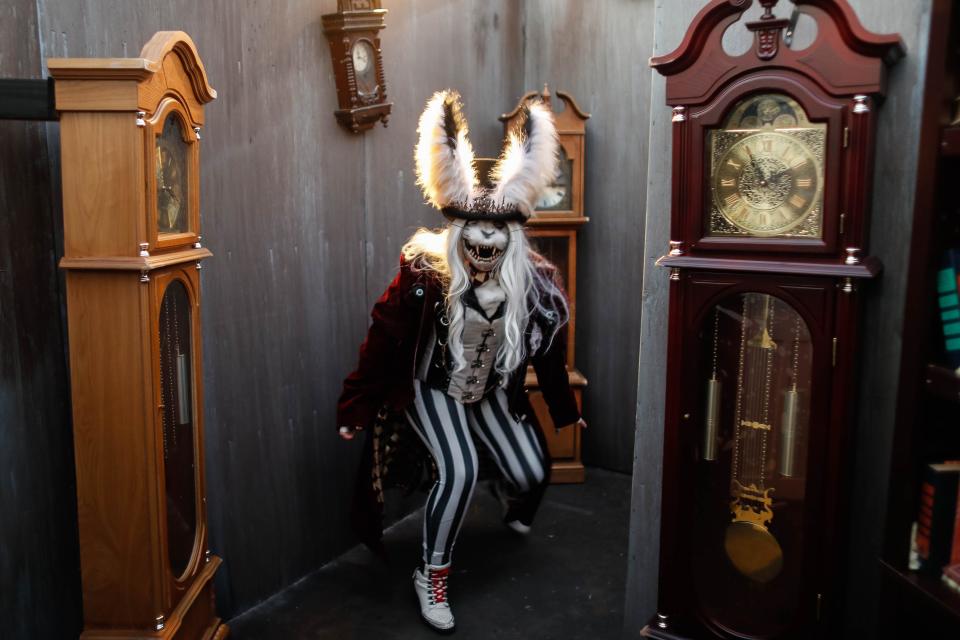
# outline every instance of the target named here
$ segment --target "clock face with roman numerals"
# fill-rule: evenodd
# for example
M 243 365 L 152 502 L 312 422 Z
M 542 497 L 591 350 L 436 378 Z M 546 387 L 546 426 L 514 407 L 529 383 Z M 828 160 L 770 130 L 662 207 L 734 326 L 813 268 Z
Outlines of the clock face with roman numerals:
M 825 124 L 809 122 L 801 106 L 789 97 L 776 94 L 766 94 L 749 98 L 736 106 L 722 128 L 710 131 L 707 136 L 710 186 L 708 236 L 724 236 L 822 238 Z
M 763 132 L 744 137 L 732 145 L 720 159 L 714 173 L 713 190 L 716 205 L 723 217 L 731 224 L 745 232 L 760 236 L 782 235 L 789 232 L 804 221 L 813 208 L 819 206 L 821 185 L 820 163 L 809 148 L 792 136 L 776 132 Z

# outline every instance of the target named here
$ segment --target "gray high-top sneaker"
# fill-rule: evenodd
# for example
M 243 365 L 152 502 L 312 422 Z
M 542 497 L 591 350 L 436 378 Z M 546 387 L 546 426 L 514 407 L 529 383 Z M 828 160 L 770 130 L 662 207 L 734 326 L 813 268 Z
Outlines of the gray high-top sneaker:
M 420 604 L 422 618 L 430 626 L 437 631 L 443 633 L 451 633 L 455 627 L 455 621 L 448 601 L 447 584 L 450 567 L 450 563 L 442 566 L 425 564 L 425 572 L 421 572 L 420 568 L 415 569 L 413 576 L 414 588 Z

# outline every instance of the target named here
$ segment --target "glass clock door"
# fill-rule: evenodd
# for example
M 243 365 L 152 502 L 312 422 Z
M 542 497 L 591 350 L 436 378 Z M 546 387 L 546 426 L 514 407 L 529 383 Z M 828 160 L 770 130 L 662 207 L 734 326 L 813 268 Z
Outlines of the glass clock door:
M 196 500 L 196 473 L 192 365 L 192 321 L 191 300 L 183 281 L 173 279 L 166 290 L 162 300 L 159 319 L 160 347 L 161 418 L 164 470 L 167 540 L 169 565 L 174 576 L 180 578 L 188 568 L 193 554 L 197 525 Z
M 179 117 L 171 114 L 165 120 L 161 134 L 157 138 L 155 149 L 155 163 L 157 214 L 157 231 L 161 234 L 189 232 L 189 216 L 190 212 L 189 199 L 189 143 L 185 141 L 185 133 Z
M 699 430 L 696 470 L 695 531 L 691 532 L 694 580 L 702 613 L 716 627 L 762 637 L 774 636 L 789 627 L 800 609 L 803 565 L 803 540 L 810 416 L 812 345 L 809 329 L 797 311 L 781 299 L 764 293 L 744 293 L 726 299 L 707 312 L 699 337 L 703 346 L 702 407 L 697 426 Z

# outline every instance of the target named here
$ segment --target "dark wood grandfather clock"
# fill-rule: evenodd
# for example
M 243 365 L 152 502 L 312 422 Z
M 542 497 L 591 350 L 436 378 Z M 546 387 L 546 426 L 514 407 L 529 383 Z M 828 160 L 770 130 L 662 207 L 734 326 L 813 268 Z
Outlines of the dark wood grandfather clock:
M 560 145 L 557 174 L 553 182 L 541 194 L 528 224 L 528 236 L 535 249 L 558 267 L 570 301 L 570 318 L 567 333 L 567 366 L 569 378 L 578 406 L 582 406 L 582 394 L 589 381 L 575 366 L 577 239 L 580 227 L 589 220 L 584 216 L 583 191 L 584 180 L 585 124 L 590 115 L 582 110 L 570 94 L 556 90 L 556 104 L 546 84 L 541 92 L 532 91 L 523 95 L 513 110 L 500 116 L 505 132 L 509 131 L 524 105 L 531 100 L 540 100 L 553 108 Z M 585 470 L 581 456 L 581 427 L 575 426 L 559 430 L 552 420 L 532 366 L 528 366 L 525 382 L 531 405 L 542 428 L 552 460 L 551 483 L 578 483 L 585 481 Z
M 773 14 L 778 0 L 761 0 L 763 17 L 739 27 L 755 33 L 755 45 L 740 57 L 723 50 L 722 35 L 751 5 L 753 0 L 714 0 L 697 15 L 678 50 L 650 62 L 666 79 L 667 103 L 673 107 L 673 187 L 670 250 L 658 263 L 669 270 L 670 291 L 659 604 L 656 619 L 643 631 L 653 638 L 828 638 L 840 611 L 845 519 L 848 507 L 860 288 L 882 269 L 866 248 L 877 101 L 884 94 L 887 67 L 905 54 L 899 36 L 867 33 L 845 0 L 795 0 L 796 9 L 817 21 L 817 39 L 801 51 L 790 48 L 793 21 Z
M 208 550 L 204 475 L 199 261 L 212 255 L 201 245 L 199 204 L 200 132 L 204 122 L 204 104 L 216 98 L 192 40 L 183 32 L 158 32 L 135 59 L 49 59 L 60 119 L 65 254 L 59 266 L 65 268 L 84 618 L 83 640 L 133 638 L 220 639 L 228 633 L 215 612 L 212 579 L 221 561 Z

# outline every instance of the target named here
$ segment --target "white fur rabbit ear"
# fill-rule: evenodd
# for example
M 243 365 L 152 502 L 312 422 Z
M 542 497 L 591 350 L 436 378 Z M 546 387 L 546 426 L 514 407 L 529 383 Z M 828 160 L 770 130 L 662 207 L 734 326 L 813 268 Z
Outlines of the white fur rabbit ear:
M 477 178 L 474 163 L 474 153 L 468 137 L 468 129 L 459 93 L 450 89 L 435 93 L 430 99 L 419 120 L 418 131 L 419 138 L 415 150 L 417 179 L 427 201 L 438 210 L 453 204 L 467 206 L 472 202 L 477 183 Z
M 491 173 L 494 187 L 491 197 L 497 204 L 515 205 L 525 217 L 529 217 L 540 194 L 551 182 L 556 175 L 559 144 L 553 113 L 550 107 L 539 101 L 532 101 L 527 104 L 512 129 L 508 132 L 503 151 Z

